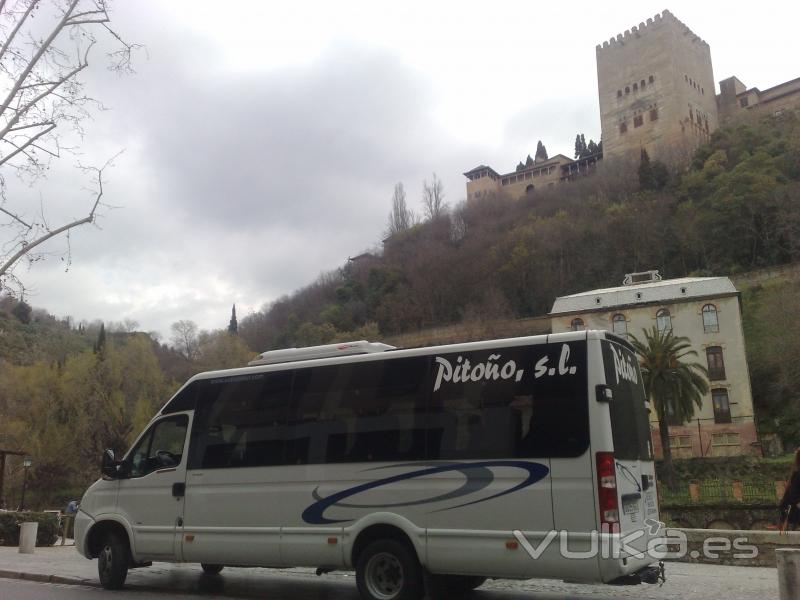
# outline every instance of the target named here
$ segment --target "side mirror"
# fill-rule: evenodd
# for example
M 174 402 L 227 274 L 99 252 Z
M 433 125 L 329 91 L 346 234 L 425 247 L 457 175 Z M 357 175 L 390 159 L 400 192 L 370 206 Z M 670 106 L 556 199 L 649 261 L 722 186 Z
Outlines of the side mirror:
M 118 464 L 115 459 L 115 452 L 111 449 L 106 449 L 103 454 L 101 465 L 101 471 L 104 476 L 113 479 L 118 478 Z

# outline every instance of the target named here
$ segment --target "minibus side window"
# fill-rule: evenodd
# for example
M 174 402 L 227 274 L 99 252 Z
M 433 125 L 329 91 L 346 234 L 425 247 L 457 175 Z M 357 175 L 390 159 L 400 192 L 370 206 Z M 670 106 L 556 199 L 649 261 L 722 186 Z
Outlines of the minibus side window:
M 615 458 L 625 460 L 635 460 L 652 461 L 653 457 L 650 428 L 642 379 L 635 354 L 625 346 L 602 340 L 602 349 L 607 386 L 612 390 L 613 397 L 609 405 Z M 623 369 L 624 365 L 630 365 L 631 369 Z
M 411 460 L 423 460 L 425 449 L 424 410 L 429 388 L 427 381 L 429 357 L 413 357 L 393 360 L 380 360 L 302 369 L 296 372 L 287 443 L 287 464 L 301 464 Z
M 429 431 L 426 458 L 434 460 L 453 460 L 495 458 L 574 457 L 582 455 L 589 446 L 586 358 L 586 342 L 573 342 L 569 344 L 548 344 L 441 355 L 437 357 L 433 376 L 440 386 L 433 392 L 428 413 Z M 549 366 L 543 372 L 535 368 L 536 364 Z M 556 368 L 562 356 L 561 372 Z
M 185 414 L 160 420 L 152 426 L 130 453 L 130 465 L 129 472 L 131 478 L 141 477 L 159 469 L 178 466 L 181 462 L 188 421 L 188 417 Z
M 203 381 L 199 390 L 191 443 L 189 469 L 268 466 L 283 464 L 284 456 L 286 415 L 291 389 L 292 371 L 273 372 Z

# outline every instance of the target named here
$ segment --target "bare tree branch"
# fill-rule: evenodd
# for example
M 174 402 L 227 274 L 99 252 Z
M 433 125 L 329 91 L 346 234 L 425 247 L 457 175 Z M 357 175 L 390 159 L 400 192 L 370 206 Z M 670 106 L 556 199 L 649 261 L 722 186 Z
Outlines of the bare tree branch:
M 18 222 L 24 226 L 28 229 L 32 229 L 32 225 L 26 222 L 17 215 L 11 212 L 0 206 L 0 212 L 1 212 L 9 216 L 14 220 Z
M 9 284 L 24 290 L 22 283 L 13 272 L 14 267 L 23 257 L 30 263 L 42 260 L 49 255 L 41 250 L 44 243 L 62 234 L 66 239 L 68 256 L 70 232 L 74 229 L 97 221 L 100 210 L 113 208 L 104 202 L 104 170 L 112 164 L 114 156 L 100 168 L 76 164 L 78 169 L 93 176 L 94 185 L 84 215 L 50 227 L 44 198 L 37 215 L 29 216 L 24 204 L 31 202 L 23 191 L 13 198 L 7 197 L 6 172 L 13 172 L 29 186 L 46 173 L 51 161 L 67 152 L 76 152 L 84 133 L 82 122 L 91 116 L 91 109 L 106 110 L 100 101 L 85 94 L 82 74 L 88 69 L 90 53 L 102 34 L 111 44 L 106 53 L 109 69 L 131 72 L 131 56 L 142 46 L 125 41 L 112 27 L 106 0 L 56 0 L 51 4 L 36 0 L 17 0 L 13 3 L 0 0 L 0 12 L 4 27 L 0 32 L 0 202 L 0 292 L 8 291 Z

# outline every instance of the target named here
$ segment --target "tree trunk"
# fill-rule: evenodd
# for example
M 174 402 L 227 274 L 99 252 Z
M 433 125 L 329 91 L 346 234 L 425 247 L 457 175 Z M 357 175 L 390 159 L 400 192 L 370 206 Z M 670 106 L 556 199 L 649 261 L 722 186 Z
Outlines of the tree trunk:
M 668 425 L 666 410 L 666 399 L 662 398 L 656 404 L 658 408 L 658 412 L 659 430 L 662 448 L 662 461 L 664 482 L 671 491 L 676 489 L 674 465 L 672 459 Z

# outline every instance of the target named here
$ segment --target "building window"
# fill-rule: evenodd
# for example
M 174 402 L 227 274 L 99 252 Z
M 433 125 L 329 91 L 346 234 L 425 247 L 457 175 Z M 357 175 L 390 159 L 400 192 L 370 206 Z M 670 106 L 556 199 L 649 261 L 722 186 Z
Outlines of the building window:
M 655 109 L 651 109 L 649 113 L 649 117 L 651 122 L 657 120 L 658 118 L 658 112 L 657 108 L 653 108 Z
M 585 329 L 584 321 L 580 318 L 576 318 L 571 321 L 570 328 L 573 331 L 581 331 Z
M 671 316 L 669 310 L 665 309 L 660 309 L 656 314 L 656 320 L 657 330 L 660 332 L 667 332 L 672 330 Z
M 627 322 L 625 316 L 622 314 L 615 314 L 612 319 L 612 329 L 613 333 L 624 337 L 627 333 Z
M 643 90 L 645 87 L 646 83 L 644 79 L 642 79 L 640 83 L 640 86 Z
M 691 436 L 685 436 L 682 435 L 678 436 L 669 436 L 671 450 L 672 449 L 677 449 L 692 448 Z
M 622 90 L 618 90 L 617 92 L 617 96 L 618 98 L 622 96 Z
M 627 86 L 625 88 L 625 93 L 628 94 L 630 93 L 630 88 L 631 87 Z
M 633 85 L 633 92 L 638 91 L 638 85 L 639 84 L 635 83 Z
M 706 349 L 708 366 L 708 377 L 710 381 L 723 380 L 726 378 L 723 354 L 723 349 L 719 346 L 713 346 Z
M 534 188 L 535 189 L 533 184 L 529 184 L 526 188 L 525 193 L 530 195 L 531 194 L 534 192 Z
M 704 88 L 701 87 L 701 95 L 704 95 Z
M 730 403 L 729 402 L 728 393 L 726 389 L 721 388 L 712 390 L 712 399 L 715 423 L 731 423 Z
M 619 128 L 620 134 L 623 134 L 627 132 L 627 124 L 628 123 L 624 122 L 620 124 Z
M 636 116 L 635 116 L 633 121 L 635 129 L 643 125 L 643 115 L 638 115 Z
M 654 81 L 654 76 L 652 75 L 650 75 L 648 80 L 651 85 Z
M 749 103 L 748 97 L 744 97 L 740 99 L 740 106 L 743 108 L 747 107 Z
M 502 185 L 507 185 L 509 181 L 508 178 L 504 178 L 503 180 L 502 178 Z
M 712 433 L 712 446 L 740 446 L 740 436 L 738 432 L 726 432 L 722 433 Z
M 704 331 L 706 333 L 715 333 L 719 331 L 718 314 L 715 305 L 711 304 L 706 304 L 702 309 L 702 316 Z

